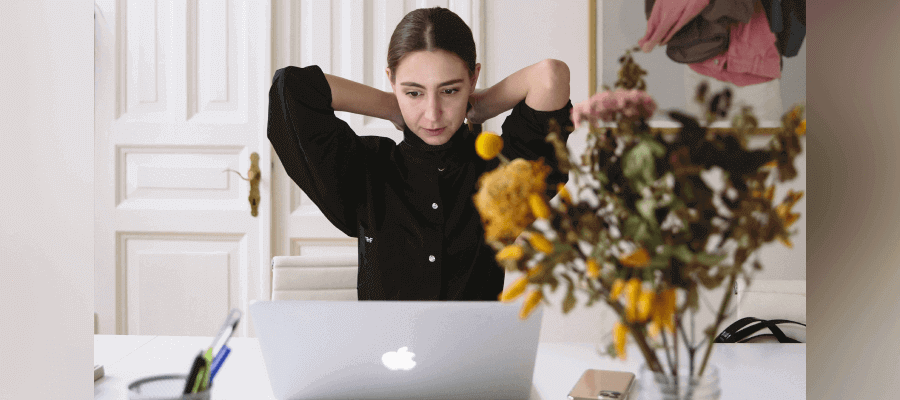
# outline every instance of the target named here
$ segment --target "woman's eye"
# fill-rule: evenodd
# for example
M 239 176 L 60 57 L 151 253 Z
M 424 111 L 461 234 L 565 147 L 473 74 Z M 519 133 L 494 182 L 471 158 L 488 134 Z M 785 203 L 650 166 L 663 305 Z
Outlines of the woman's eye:
M 410 96 L 411 97 L 418 97 L 419 92 L 407 92 L 406 94 Z
M 446 89 L 444 92 L 447 94 L 452 94 L 459 91 L 458 89 Z

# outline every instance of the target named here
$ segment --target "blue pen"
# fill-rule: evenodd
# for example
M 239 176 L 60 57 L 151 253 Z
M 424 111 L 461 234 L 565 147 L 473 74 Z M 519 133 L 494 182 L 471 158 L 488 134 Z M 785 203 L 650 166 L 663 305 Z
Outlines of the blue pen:
M 212 362 L 211 371 L 209 378 L 210 384 L 221 366 L 224 362 L 227 357 L 230 353 L 230 348 L 223 345 L 222 349 L 219 352 L 215 358 Z

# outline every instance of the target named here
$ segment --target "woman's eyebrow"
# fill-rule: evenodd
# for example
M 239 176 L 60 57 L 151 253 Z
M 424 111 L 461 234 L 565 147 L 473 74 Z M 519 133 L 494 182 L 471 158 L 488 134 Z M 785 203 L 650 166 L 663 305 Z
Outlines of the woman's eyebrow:
M 441 87 L 450 85 L 463 82 L 463 79 L 454 79 L 456 80 L 452 80 L 439 84 L 438 87 Z M 413 82 L 402 82 L 401 85 L 406 86 L 417 87 L 422 88 L 426 88 L 420 84 Z

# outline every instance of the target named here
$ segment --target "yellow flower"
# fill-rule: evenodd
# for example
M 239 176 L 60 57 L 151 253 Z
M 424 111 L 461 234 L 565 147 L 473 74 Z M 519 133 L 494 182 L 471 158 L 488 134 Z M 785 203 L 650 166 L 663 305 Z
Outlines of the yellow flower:
M 787 196 L 787 197 L 784 201 L 785 203 L 790 205 L 790 207 L 793 207 L 803 196 L 805 192 L 803 191 L 796 192 L 792 190 L 789 190 Z
M 633 322 L 637 321 L 638 314 L 637 310 L 638 300 L 641 293 L 641 281 L 636 278 L 631 278 L 626 284 L 624 289 L 625 297 L 625 317 L 628 322 Z
M 798 106 L 793 108 L 789 115 L 789 119 L 793 121 L 799 119 L 800 115 L 800 107 Z
M 776 213 L 784 222 L 785 229 L 799 220 L 800 214 L 791 212 L 792 207 L 803 197 L 804 192 L 802 191 L 797 192 L 790 190 L 785 200 L 775 208 Z M 783 234 L 778 236 L 778 238 L 783 244 L 789 248 L 793 248 L 793 244 L 787 236 Z
M 520 313 L 520 319 L 527 319 L 536 306 L 539 304 L 543 296 L 542 292 L 539 290 L 535 290 L 530 293 L 525 301 Z
M 655 297 L 655 305 L 652 314 L 653 324 L 660 328 L 667 328 L 670 332 L 674 332 L 675 330 L 673 317 L 676 309 L 676 293 L 675 289 L 667 289 Z
M 793 245 L 789 238 L 785 236 L 778 236 L 779 240 L 787 247 L 789 248 L 793 248 Z
M 534 233 L 529 236 L 529 241 L 534 248 L 539 251 L 548 254 L 552 253 L 554 247 L 552 243 L 542 235 L 538 233 Z
M 503 141 L 501 137 L 495 133 L 487 131 L 483 132 L 477 137 L 475 145 L 477 154 L 485 160 L 490 160 L 494 158 L 499 154 L 503 147 Z
M 530 207 L 535 217 L 539 218 L 546 219 L 550 216 L 550 210 L 546 203 L 539 194 L 535 193 L 531 193 L 529 196 L 529 201 Z
M 659 326 L 655 321 L 651 321 L 647 326 L 648 332 L 651 337 L 656 338 L 658 337 L 661 331 L 660 330 Z
M 620 359 L 625 360 L 626 358 L 626 344 L 628 328 L 623 324 L 618 321 L 614 323 L 613 332 L 613 337 L 617 355 Z
M 649 254 L 646 249 L 641 248 L 636 251 L 624 257 L 620 257 L 620 262 L 625 265 L 631 267 L 638 268 L 643 267 L 649 263 L 650 259 Z
M 806 130 L 806 121 L 804 118 L 798 125 L 796 129 L 795 127 L 795 132 L 796 134 L 801 136 L 805 134 Z
M 497 253 L 496 258 L 498 261 L 506 259 L 518 260 L 524 255 L 524 251 L 521 246 L 517 245 L 511 245 L 506 247 Z
M 759 198 L 764 198 L 770 201 L 773 199 L 774 195 L 774 186 L 770 186 L 765 189 L 765 191 L 756 190 L 752 190 L 751 194 L 753 198 L 754 197 Z
M 485 230 L 485 240 L 490 241 L 514 240 L 525 228 L 533 223 L 535 219 L 528 202 L 528 196 L 532 193 L 543 193 L 546 188 L 546 177 L 552 169 L 548 166 L 544 165 L 542 161 L 529 161 L 522 159 L 515 159 L 507 165 L 504 165 L 484 174 L 479 180 L 479 190 L 473 199 L 481 217 Z
M 636 307 L 636 316 L 638 321 L 645 321 L 649 318 L 654 307 L 654 298 L 655 293 L 652 291 L 644 291 L 639 294 Z
M 589 258 L 586 263 L 587 268 L 586 269 L 586 274 L 588 278 L 595 279 L 599 277 L 600 271 L 600 267 L 598 263 L 593 258 Z
M 616 279 L 613 284 L 611 289 L 610 296 L 611 300 L 617 300 L 621 294 L 625 286 L 625 281 L 621 279 Z
M 528 281 L 526 277 L 522 277 L 517 280 L 504 291 L 500 294 L 499 300 L 504 302 L 508 302 L 513 300 L 521 295 L 527 287 Z
M 572 204 L 572 200 L 571 196 L 566 188 L 566 185 L 562 183 L 558 183 L 557 190 L 560 197 L 563 200 L 568 204 Z

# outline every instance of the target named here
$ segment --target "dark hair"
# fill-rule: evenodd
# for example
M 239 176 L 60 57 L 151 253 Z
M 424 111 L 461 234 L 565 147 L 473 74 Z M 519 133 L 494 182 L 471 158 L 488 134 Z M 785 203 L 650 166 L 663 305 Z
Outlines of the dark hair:
M 433 51 L 440 49 L 453 53 L 460 57 L 467 66 L 470 76 L 474 74 L 476 61 L 476 49 L 471 29 L 458 15 L 448 9 L 438 7 L 417 9 L 405 15 L 403 19 L 399 22 L 390 39 L 387 57 L 387 65 L 391 72 L 391 81 L 395 79 L 396 69 L 401 59 L 408 53 L 422 50 Z

